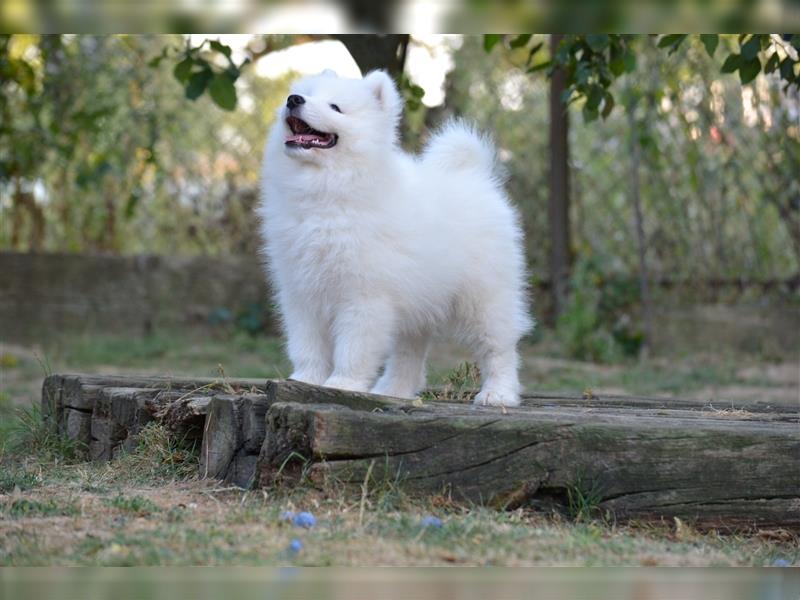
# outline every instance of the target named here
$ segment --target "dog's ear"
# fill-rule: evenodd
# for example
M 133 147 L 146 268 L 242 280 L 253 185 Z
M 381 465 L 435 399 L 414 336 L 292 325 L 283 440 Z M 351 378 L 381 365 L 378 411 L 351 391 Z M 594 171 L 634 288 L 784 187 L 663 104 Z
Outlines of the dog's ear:
M 402 99 L 392 78 L 384 70 L 376 70 L 369 73 L 364 79 L 378 102 L 385 111 L 398 118 L 402 107 Z

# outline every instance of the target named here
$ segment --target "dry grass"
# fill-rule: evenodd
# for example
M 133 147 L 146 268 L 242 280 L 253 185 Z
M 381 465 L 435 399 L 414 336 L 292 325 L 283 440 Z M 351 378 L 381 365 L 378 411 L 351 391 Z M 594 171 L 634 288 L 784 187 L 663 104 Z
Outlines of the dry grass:
M 47 431 L 38 428 L 35 413 L 27 424 L 14 416 L 16 408 L 29 406 L 41 387 L 41 369 L 33 354 L 4 349 L 3 368 L 11 373 L 0 392 L 0 565 L 522 565 L 770 565 L 782 561 L 800 565 L 800 543 L 796 533 L 781 529 L 756 531 L 746 536 L 699 531 L 686 521 L 620 524 L 597 513 L 591 491 L 573 496 L 574 518 L 525 510 L 506 512 L 456 504 L 446 494 L 416 500 L 404 496 L 401 481 L 366 479 L 359 490 L 347 489 L 330 480 L 323 485 L 248 491 L 196 479 L 196 451 L 161 427 L 151 426 L 144 431 L 137 449 L 109 464 L 95 465 L 67 462 Z M 672 362 L 668 365 L 653 363 L 603 368 L 557 359 L 542 359 L 528 351 L 523 375 L 542 389 L 600 392 L 611 387 L 627 392 L 673 391 L 677 394 L 713 386 L 748 385 L 782 393 L 794 391 L 783 370 L 767 368 L 742 374 L 742 369 Z M 212 344 L 199 357 L 193 343 L 104 344 L 102 353 L 86 345 L 71 363 L 57 357 L 52 361 L 56 370 L 110 371 L 135 365 L 139 371 L 163 372 L 163 364 L 180 364 L 184 374 L 220 376 L 219 357 L 240 357 L 249 367 L 230 376 L 258 375 L 256 365 L 265 358 L 281 361 L 275 348 Z M 466 363 L 454 371 L 439 371 L 440 393 L 450 401 L 470 401 L 479 377 L 474 365 Z M 279 518 L 286 510 L 308 510 L 317 517 L 317 527 L 302 531 Z M 428 514 L 442 518 L 442 528 L 422 527 L 421 520 Z M 304 548 L 296 555 L 287 550 L 292 538 L 301 538 Z M 719 413 L 746 417 L 713 401 Z M 766 377 L 775 371 L 784 377 L 773 382 Z M 10 434 L 30 443 L 9 443 Z
M 727 536 L 714 532 L 702 534 L 683 521 L 622 525 L 590 520 L 579 522 L 526 510 L 504 512 L 456 505 L 442 497 L 419 501 L 396 495 L 388 502 L 380 489 L 352 493 L 308 488 L 246 491 L 201 481 L 124 484 L 106 472 L 114 466 L 72 468 L 35 489 L 0 496 L 0 565 L 234 565 L 245 564 L 354 565 L 683 565 L 770 565 L 777 559 L 800 562 L 800 546 L 795 535 L 784 530 L 762 531 L 750 536 Z M 307 509 L 317 517 L 316 527 L 302 530 L 281 519 L 281 512 Z M 422 517 L 433 514 L 442 519 L 442 528 L 422 527 Z M 288 551 L 290 540 L 300 538 L 305 548 L 297 555 Z M 34 508 L 25 512 L 11 508 L 23 499 Z

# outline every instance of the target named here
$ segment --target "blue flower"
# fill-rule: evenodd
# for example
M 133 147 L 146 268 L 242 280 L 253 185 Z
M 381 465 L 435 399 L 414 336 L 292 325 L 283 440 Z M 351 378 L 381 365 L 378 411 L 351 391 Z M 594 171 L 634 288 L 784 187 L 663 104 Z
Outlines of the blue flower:
M 437 529 L 442 527 L 442 520 L 434 516 L 427 516 L 422 519 L 421 524 L 424 527 L 432 527 Z
M 772 566 L 777 567 L 786 567 L 790 566 L 790 564 L 788 560 L 781 558 L 777 559 L 775 559 L 772 564 Z
M 303 548 L 303 544 L 301 540 L 295 538 L 291 540 L 288 549 L 290 554 L 296 554 L 300 552 Z
M 292 522 L 295 526 L 304 528 L 308 529 L 314 527 L 316 523 L 315 517 L 309 512 L 299 512 L 293 516 Z
M 281 521 L 292 521 L 295 517 L 295 513 L 292 511 L 283 511 L 279 517 L 280 522 Z

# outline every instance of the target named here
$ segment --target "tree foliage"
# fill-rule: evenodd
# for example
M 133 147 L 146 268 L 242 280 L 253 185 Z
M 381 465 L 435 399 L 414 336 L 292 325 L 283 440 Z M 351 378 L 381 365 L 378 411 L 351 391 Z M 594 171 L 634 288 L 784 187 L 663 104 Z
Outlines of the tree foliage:
M 670 57 L 650 43 L 636 47 L 637 70 L 619 77 L 616 86 L 617 110 L 590 126 L 572 126 L 570 136 L 573 207 L 573 250 L 578 258 L 591 258 L 607 280 L 637 272 L 635 231 L 629 198 L 630 174 L 628 142 L 631 131 L 627 111 L 633 111 L 635 132 L 642 150 L 642 197 L 645 231 L 653 277 L 683 280 L 740 277 L 744 278 L 791 277 L 800 267 L 800 184 L 795 176 L 800 159 L 800 103 L 774 75 L 759 78 L 744 87 L 738 79 L 720 73 L 718 60 L 709 56 L 702 44 L 684 44 Z M 479 127 L 493 132 L 507 176 L 507 186 L 522 211 L 532 273 L 547 278 L 547 156 L 547 80 L 526 75 L 519 67 L 519 53 L 484 52 L 485 39 L 467 39 L 454 56 L 455 66 L 447 82 L 448 111 L 476 121 Z M 581 105 L 572 102 L 567 109 L 577 116 Z
M 636 45 L 639 35 L 619 34 L 566 34 L 555 55 L 539 61 L 534 60 L 545 45 L 532 34 L 503 35 L 487 33 L 484 37 L 484 49 L 488 52 L 503 42 L 509 51 L 528 55 L 521 67 L 528 73 L 544 69 L 549 75 L 558 67 L 566 72 L 568 88 L 563 100 L 567 105 L 583 99 L 582 113 L 586 121 L 608 117 L 616 103 L 612 87 L 617 78 L 636 69 Z M 759 73 L 769 74 L 777 71 L 784 84 L 784 91 L 797 90 L 800 83 L 799 58 L 800 34 L 742 34 L 738 36 L 724 36 L 728 54 L 721 67 L 721 73 L 738 73 L 742 84 L 750 83 Z M 690 38 L 697 38 L 711 58 L 715 55 L 721 40 L 718 34 L 689 35 L 685 34 L 658 35 L 657 46 L 673 56 Z
M 184 41 L 181 36 L 0 36 L 0 115 L 0 246 L 22 250 L 184 253 L 225 253 L 253 249 L 258 242 L 251 210 L 257 198 L 257 177 L 261 146 L 278 104 L 286 98 L 287 79 L 265 80 L 243 72 L 238 79 L 238 111 L 219 110 L 210 94 L 188 103 L 170 68 L 152 68 L 152 57 L 162 55 L 165 45 L 178 51 Z

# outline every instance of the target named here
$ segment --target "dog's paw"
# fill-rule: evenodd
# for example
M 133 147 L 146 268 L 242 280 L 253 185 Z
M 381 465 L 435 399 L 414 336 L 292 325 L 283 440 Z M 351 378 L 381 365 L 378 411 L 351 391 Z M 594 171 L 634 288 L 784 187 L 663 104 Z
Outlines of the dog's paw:
M 519 395 L 511 391 L 498 389 L 481 390 L 476 396 L 473 403 L 478 406 L 484 406 L 513 407 L 519 406 L 520 400 Z
M 323 386 L 342 390 L 362 392 L 367 392 L 369 389 L 369 383 L 355 379 L 338 376 L 331 376 L 322 384 Z
M 314 385 L 322 385 L 325 380 L 326 380 L 326 376 L 308 371 L 297 371 L 292 373 L 289 377 L 289 379 L 306 383 Z

